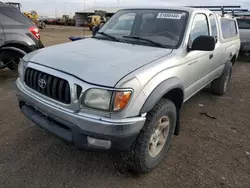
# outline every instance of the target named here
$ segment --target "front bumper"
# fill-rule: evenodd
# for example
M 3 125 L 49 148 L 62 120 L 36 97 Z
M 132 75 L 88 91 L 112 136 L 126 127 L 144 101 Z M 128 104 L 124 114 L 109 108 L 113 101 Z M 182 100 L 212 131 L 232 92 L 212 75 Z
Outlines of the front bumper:
M 25 89 L 26 86 L 18 79 L 16 82 L 17 89 L 17 93 L 19 104 L 21 111 L 24 115 L 36 124 L 60 137 L 65 140 L 74 144 L 77 148 L 91 150 L 106 150 L 110 149 L 121 150 L 127 150 L 132 144 L 135 140 L 143 126 L 145 122 L 145 117 L 140 117 L 121 119 L 115 119 L 105 118 L 98 116 L 93 116 L 86 114 L 78 113 L 74 111 L 70 111 L 57 106 L 40 98 L 35 95 L 35 91 L 31 93 L 31 92 Z

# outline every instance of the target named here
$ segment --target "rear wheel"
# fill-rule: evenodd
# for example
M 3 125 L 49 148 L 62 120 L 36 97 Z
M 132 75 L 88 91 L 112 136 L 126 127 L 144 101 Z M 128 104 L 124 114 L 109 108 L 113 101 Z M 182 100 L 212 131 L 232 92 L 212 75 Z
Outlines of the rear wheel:
M 138 137 L 136 141 L 133 145 L 130 151 L 126 153 L 125 158 L 128 165 L 133 171 L 141 173 L 149 172 L 162 162 L 167 153 L 167 152 L 170 147 L 171 142 L 175 128 L 177 117 L 176 108 L 173 102 L 166 99 L 161 99 L 155 106 L 148 114 L 145 124 Z
M 18 68 L 18 64 L 20 60 L 20 58 L 22 58 L 25 54 L 22 53 L 14 50 L 5 49 L 7 50 L 2 51 L 0 54 L 1 62 L 2 60 L 3 64 L 7 65 L 7 67 L 11 70 L 16 72 Z
M 231 79 L 232 69 L 232 63 L 230 62 L 229 64 L 225 65 L 225 67 L 221 76 L 213 81 L 211 84 L 211 86 L 212 92 L 218 95 L 220 95 L 220 96 L 225 94 L 227 90 L 229 83 Z

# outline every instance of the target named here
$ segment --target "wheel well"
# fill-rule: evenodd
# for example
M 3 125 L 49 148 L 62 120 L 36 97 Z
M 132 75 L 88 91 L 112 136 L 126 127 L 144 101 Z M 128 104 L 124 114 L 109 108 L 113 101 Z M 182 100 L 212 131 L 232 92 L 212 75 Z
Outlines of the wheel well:
M 236 55 L 234 55 L 231 60 L 233 66 L 235 64 L 236 60 Z
M 1 50 L 0 57 L 0 61 L 6 62 L 5 63 L 10 61 L 14 57 L 20 57 L 25 56 L 23 55 L 30 52 L 30 49 L 24 45 L 20 44 L 12 43 L 4 45 L 0 49 Z
M 175 135 L 179 135 L 180 129 L 180 110 L 182 106 L 183 102 L 184 96 L 182 89 L 178 88 L 174 89 L 173 89 L 166 93 L 163 97 L 164 98 L 165 98 L 172 101 L 175 105 L 177 110 L 177 116 L 176 125 L 174 133 Z
M 182 89 L 176 88 L 174 89 L 173 89 L 166 93 L 163 97 L 164 98 L 171 100 L 176 106 L 177 109 L 180 109 L 182 107 L 183 101 L 183 93 Z
M 26 52 L 27 53 L 31 52 L 31 49 L 28 47 L 22 44 L 14 43 L 11 43 L 7 44 L 1 47 L 14 47 L 22 50 Z

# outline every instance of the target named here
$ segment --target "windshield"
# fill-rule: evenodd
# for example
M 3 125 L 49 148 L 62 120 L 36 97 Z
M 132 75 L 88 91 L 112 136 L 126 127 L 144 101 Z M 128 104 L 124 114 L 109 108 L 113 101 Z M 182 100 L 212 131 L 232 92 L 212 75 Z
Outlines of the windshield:
M 122 10 L 117 12 L 100 30 L 95 36 L 99 38 L 104 38 L 108 40 L 112 40 L 111 39 L 100 34 L 100 33 L 104 33 L 115 37 L 122 42 L 127 41 L 134 43 L 145 45 L 153 45 L 153 42 L 159 44 L 164 47 L 169 48 L 175 48 L 179 47 L 183 37 L 188 17 L 188 13 L 184 11 L 176 10 L 158 10 L 138 9 L 136 10 Z
M 250 19 L 237 19 L 238 25 L 240 30 L 241 29 L 250 29 Z

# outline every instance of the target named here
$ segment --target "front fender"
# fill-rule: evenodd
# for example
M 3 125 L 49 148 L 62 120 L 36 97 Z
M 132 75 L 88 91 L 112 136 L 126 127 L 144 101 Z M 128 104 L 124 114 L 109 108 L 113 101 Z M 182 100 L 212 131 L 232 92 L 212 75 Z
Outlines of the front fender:
M 140 114 L 146 113 L 150 111 L 161 98 L 167 93 L 173 89 L 177 89 L 176 88 L 183 90 L 181 91 L 184 91 L 184 88 L 180 79 L 176 77 L 173 77 L 163 81 L 154 89 L 146 100 L 140 111 Z

